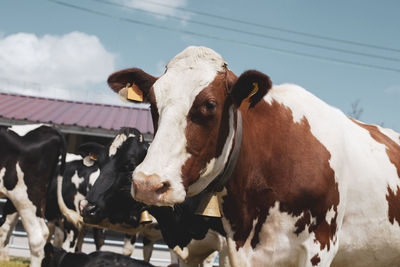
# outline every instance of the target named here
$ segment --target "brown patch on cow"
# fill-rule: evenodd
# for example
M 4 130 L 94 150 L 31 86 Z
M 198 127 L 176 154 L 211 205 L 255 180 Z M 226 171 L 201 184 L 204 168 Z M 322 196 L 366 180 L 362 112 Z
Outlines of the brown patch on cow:
M 364 124 L 352 119 L 352 121 L 361 127 L 369 131 L 372 138 L 376 141 L 386 146 L 386 152 L 388 156 L 390 161 L 396 168 L 398 177 L 400 178 L 400 145 L 393 140 L 389 137 L 381 132 L 377 126 L 372 125 Z M 388 192 L 386 196 L 388 203 L 388 215 L 389 221 L 393 224 L 395 219 L 400 225 L 400 196 L 399 187 L 397 187 L 397 191 L 395 193 L 388 185 Z
M 331 154 L 310 131 L 310 126 L 306 118 L 297 123 L 293 122 L 293 116 L 290 109 L 274 101 L 270 104 L 263 101 L 250 110 L 242 110 L 243 120 L 243 139 L 241 153 L 234 173 L 227 186 L 228 194 L 224 198 L 223 211 L 234 232 L 233 238 L 236 242 L 237 249 L 243 246 L 250 235 L 255 220 L 256 222 L 251 244 L 254 249 L 260 241 L 260 235 L 261 229 L 268 216 L 269 209 L 279 202 L 280 212 L 285 212 L 293 216 L 300 217 L 295 224 L 296 229 L 294 233 L 298 235 L 308 227 L 308 231 L 315 234 L 316 242 L 320 243 L 321 249 L 330 249 L 330 242 L 334 240 L 337 229 L 336 216 L 330 221 L 326 222 L 326 215 L 330 209 L 336 214 L 339 201 L 339 191 L 334 172 L 329 163 Z
M 400 188 L 398 185 L 395 193 L 389 186 L 387 187 L 388 193 L 386 197 L 389 207 L 388 211 L 389 221 L 393 224 L 394 224 L 394 220 L 396 220 L 400 226 Z
M 185 134 L 187 142 L 186 149 L 192 156 L 184 163 L 182 170 L 183 184 L 186 189 L 198 179 L 201 171 L 211 159 L 219 157 L 222 153 L 225 142 L 229 133 L 229 108 L 231 103 L 227 97 L 227 78 L 225 73 L 219 73 L 211 84 L 210 84 L 197 95 L 187 117 L 187 124 Z M 211 106 L 215 103 L 215 107 Z
M 379 129 L 377 126 L 373 125 L 364 124 L 352 119 L 353 122 L 365 129 L 368 130 L 372 138 L 376 141 L 386 146 L 386 152 L 391 162 L 396 167 L 398 176 L 400 179 L 400 145 L 396 143 L 396 142 L 386 135 L 379 131 Z
M 313 256 L 310 261 L 311 261 L 312 266 L 317 266 L 318 264 L 321 260 L 318 254 L 317 254 Z

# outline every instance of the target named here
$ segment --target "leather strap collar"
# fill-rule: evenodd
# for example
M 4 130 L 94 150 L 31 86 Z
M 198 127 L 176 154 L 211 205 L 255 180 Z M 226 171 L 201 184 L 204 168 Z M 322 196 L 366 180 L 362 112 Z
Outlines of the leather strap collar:
M 242 119 L 240 110 L 237 110 L 237 113 L 236 132 L 234 146 L 232 153 L 229 159 L 228 163 L 221 174 L 220 174 L 209 184 L 205 190 L 209 192 L 220 192 L 226 184 L 231 176 L 236 165 L 238 159 L 242 141 Z

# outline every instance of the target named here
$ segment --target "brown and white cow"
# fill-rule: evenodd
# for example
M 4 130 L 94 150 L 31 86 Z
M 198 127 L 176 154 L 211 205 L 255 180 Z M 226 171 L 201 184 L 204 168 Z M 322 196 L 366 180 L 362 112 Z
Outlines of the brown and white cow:
M 232 266 L 400 266 L 400 136 L 393 131 L 376 126 L 367 125 L 349 118 L 339 110 L 328 105 L 302 88 L 293 84 L 273 85 L 268 76 L 257 71 L 250 70 L 237 77 L 230 71 L 221 56 L 212 50 L 204 47 L 189 47 L 168 62 L 164 75 L 156 78 L 138 69 L 127 69 L 112 74 L 108 80 L 110 87 L 118 93 L 128 83 L 141 90 L 145 101 L 150 103 L 156 134 L 145 159 L 133 172 L 132 196 L 136 199 L 152 205 L 173 205 L 206 189 L 218 192 Z

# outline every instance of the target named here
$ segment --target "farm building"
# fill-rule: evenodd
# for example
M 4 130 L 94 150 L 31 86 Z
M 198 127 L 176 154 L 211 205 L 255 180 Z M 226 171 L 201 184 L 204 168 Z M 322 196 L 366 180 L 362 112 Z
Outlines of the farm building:
M 115 135 L 121 127 L 132 127 L 136 128 L 144 134 L 146 140 L 152 140 L 153 132 L 153 126 L 150 110 L 144 107 L 131 107 L 88 103 L 53 99 L 35 97 L 0 93 L 0 125 L 8 126 L 22 124 L 42 123 L 55 125 L 65 134 L 68 145 L 68 152 L 75 152 L 80 144 L 91 141 L 103 144 L 107 144 Z

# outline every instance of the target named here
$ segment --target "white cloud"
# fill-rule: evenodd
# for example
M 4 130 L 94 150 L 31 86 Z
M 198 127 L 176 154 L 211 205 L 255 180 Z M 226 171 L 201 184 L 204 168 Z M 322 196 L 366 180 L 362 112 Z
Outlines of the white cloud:
M 386 89 L 385 88 L 385 93 L 392 95 L 400 95 L 400 85 L 395 86 L 397 85 L 393 86 L 392 86 Z
M 108 75 L 114 71 L 115 59 L 115 55 L 105 50 L 99 39 L 95 36 L 79 32 L 73 32 L 62 36 L 46 35 L 39 37 L 33 34 L 25 33 L 19 33 L 1 37 L 0 40 L 0 89 L 3 91 L 28 95 L 42 96 L 51 98 L 76 99 L 82 100 L 88 95 L 87 88 L 92 88 L 97 84 L 104 84 Z
M 182 22 L 190 18 L 190 14 L 179 10 L 180 7 L 185 7 L 187 4 L 187 0 L 115 0 L 125 5 L 151 12 L 157 13 L 161 15 L 154 15 L 158 18 L 166 18 L 163 16 L 178 16 L 182 18 Z

